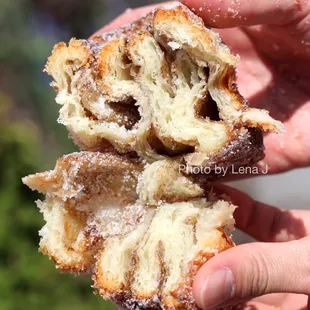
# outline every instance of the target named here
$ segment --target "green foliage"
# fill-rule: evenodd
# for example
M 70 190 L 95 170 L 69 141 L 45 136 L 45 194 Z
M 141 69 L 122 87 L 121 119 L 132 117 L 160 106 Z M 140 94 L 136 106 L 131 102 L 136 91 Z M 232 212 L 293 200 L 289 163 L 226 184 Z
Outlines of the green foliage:
M 115 309 L 110 303 L 104 303 L 101 297 L 93 295 L 89 277 L 76 276 L 69 274 L 62 274 L 55 268 L 54 263 L 38 251 L 39 238 L 38 232 L 44 224 L 43 218 L 35 204 L 35 200 L 43 198 L 22 184 L 21 178 L 27 175 L 53 168 L 57 158 L 63 154 L 72 152 L 77 149 L 68 138 L 65 128 L 56 122 L 59 107 L 55 104 L 53 91 L 48 86 L 49 80 L 42 70 L 53 45 L 60 40 L 66 41 L 73 36 L 86 36 L 91 33 L 90 27 L 95 11 L 100 15 L 100 10 L 95 10 L 93 5 L 99 1 L 87 2 L 88 9 L 78 1 L 20 0 L 0 0 L 0 7 L 0 162 L 1 166 L 0 179 L 0 310 L 30 309 L 35 310 L 74 310 Z M 77 24 L 81 17 L 83 22 Z
M 70 310 L 105 309 L 112 308 L 109 304 L 103 302 L 101 298 L 93 295 L 90 287 L 91 281 L 85 278 L 62 274 L 55 268 L 54 263 L 50 261 L 38 251 L 39 236 L 38 231 L 44 224 L 42 216 L 33 202 L 40 197 L 20 183 L 22 177 L 38 170 L 41 165 L 42 157 L 37 147 L 38 143 L 37 128 L 30 122 L 9 123 L 8 118 L 8 98 L 0 94 L 0 160 L 1 164 L 0 185 L 0 304 L 0 310 L 37 309 Z

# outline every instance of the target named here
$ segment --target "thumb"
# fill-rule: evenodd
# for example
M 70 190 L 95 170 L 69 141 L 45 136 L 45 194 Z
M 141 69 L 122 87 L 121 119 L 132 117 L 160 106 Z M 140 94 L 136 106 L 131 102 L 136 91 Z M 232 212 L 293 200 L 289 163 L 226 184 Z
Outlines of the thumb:
M 271 293 L 286 293 L 284 292 L 310 295 L 310 238 L 308 237 L 295 241 L 283 243 L 255 243 L 238 246 L 221 253 L 213 258 L 200 269 L 195 278 L 193 286 L 193 291 L 196 302 L 201 309 L 217 309 L 218 307 L 238 304 L 238 303 L 252 298 Z
M 306 0 L 283 0 L 279 1 L 261 0 L 207 0 L 183 0 L 182 2 L 202 17 L 207 25 L 216 28 L 225 28 L 263 24 L 273 24 L 284 25 L 296 20 L 304 16 L 308 13 L 309 2 Z

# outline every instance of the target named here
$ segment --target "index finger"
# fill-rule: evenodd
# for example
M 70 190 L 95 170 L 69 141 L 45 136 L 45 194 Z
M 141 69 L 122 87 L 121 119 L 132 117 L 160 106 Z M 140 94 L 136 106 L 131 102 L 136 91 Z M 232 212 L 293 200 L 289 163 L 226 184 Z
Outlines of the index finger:
M 202 17 L 208 26 L 219 28 L 225 28 L 263 24 L 269 24 L 284 25 L 300 18 L 308 13 L 309 9 L 309 4 L 303 0 L 283 0 L 279 1 L 263 0 L 183 0 L 182 2 Z
M 216 184 L 215 189 L 217 192 L 224 193 L 231 197 L 233 203 L 238 207 L 234 214 L 236 221 L 237 227 L 260 241 L 269 242 L 284 242 L 303 238 L 310 235 L 310 211 L 298 210 L 284 210 L 254 200 L 249 196 L 234 188 L 221 184 Z
M 92 35 L 91 37 L 97 36 L 109 31 L 113 30 L 135 21 L 140 18 L 147 14 L 159 6 L 160 6 L 173 3 L 174 2 L 165 2 L 163 3 L 157 4 L 141 7 L 134 9 L 127 10 L 122 14 L 115 19 L 109 24 L 105 26 Z

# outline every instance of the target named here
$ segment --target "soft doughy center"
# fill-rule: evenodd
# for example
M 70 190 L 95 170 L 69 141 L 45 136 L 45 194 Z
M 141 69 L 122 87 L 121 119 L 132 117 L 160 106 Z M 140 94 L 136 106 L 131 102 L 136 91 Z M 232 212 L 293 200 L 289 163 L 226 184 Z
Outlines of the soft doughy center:
M 220 252 L 232 246 L 231 240 L 227 238 L 221 228 L 225 226 L 231 229 L 235 223 L 232 216 L 235 209 L 225 201 L 207 202 L 204 198 L 185 203 L 163 204 L 156 211 L 152 210 L 146 215 L 143 223 L 139 224 L 135 230 L 125 236 L 117 236 L 110 238 L 104 243 L 102 252 L 98 255 L 97 273 L 95 279 L 95 284 L 104 296 L 118 301 L 117 293 L 122 291 L 123 296 L 128 296 L 125 302 L 129 310 L 133 308 L 130 302 L 141 301 L 141 308 L 161 306 L 164 310 L 174 306 L 182 307 L 188 302 L 192 308 L 193 299 L 189 297 L 192 283 L 192 277 L 206 260 Z M 183 292 L 179 296 L 175 296 L 179 291 Z
M 133 41 L 138 41 L 135 45 L 129 47 L 129 52 L 134 64 L 140 67 L 139 75 L 137 75 L 137 80 L 151 99 L 150 102 L 142 106 L 142 109 L 146 110 L 151 108 L 152 114 L 148 128 L 152 123 L 160 140 L 167 148 L 176 149 L 187 146 L 191 146 L 200 152 L 211 153 L 219 149 L 229 141 L 229 136 L 227 128 L 223 122 L 211 121 L 209 117 L 203 118 L 199 118 L 196 107 L 203 100 L 207 101 L 208 89 L 207 81 L 208 77 L 204 67 L 199 67 L 190 57 L 187 52 L 181 49 L 174 51 L 167 44 L 164 53 L 162 45 L 150 35 L 141 35 L 142 39 L 133 37 Z M 174 144 L 171 144 L 170 138 L 174 139 Z M 139 129 L 137 135 L 140 135 Z M 166 52 L 167 58 L 164 57 Z M 204 104 L 208 105 L 208 101 Z

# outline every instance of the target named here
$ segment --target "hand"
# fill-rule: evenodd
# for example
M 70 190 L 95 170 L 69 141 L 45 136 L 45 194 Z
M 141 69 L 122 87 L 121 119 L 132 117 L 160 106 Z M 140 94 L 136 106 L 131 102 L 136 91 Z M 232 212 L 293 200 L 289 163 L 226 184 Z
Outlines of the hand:
M 310 236 L 310 211 L 284 211 L 253 200 L 248 196 L 232 188 L 222 185 L 217 185 L 217 191 L 226 193 L 233 199 L 233 203 L 239 206 L 235 213 L 238 228 L 265 243 L 253 243 L 241 245 L 221 253 L 213 258 L 201 268 L 196 276 L 193 287 L 194 296 L 197 303 L 202 309 L 216 309 L 221 306 L 235 305 L 241 303 L 239 309 L 255 309 L 259 310 L 276 309 L 310 309 L 304 308 L 307 304 L 307 296 L 294 294 L 303 294 L 310 295 Z
M 280 1 L 258 0 L 186 0 L 182 1 L 203 18 L 208 26 L 231 29 L 218 29 L 225 43 L 231 48 L 232 52 L 240 54 L 241 60 L 238 66 L 238 83 L 241 94 L 245 96 L 253 106 L 264 108 L 270 111 L 273 117 L 279 119 L 285 123 L 287 130 L 284 135 L 269 134 L 266 138 L 265 142 L 267 149 L 265 160 L 260 163 L 261 167 L 269 166 L 269 173 L 275 173 L 310 165 L 310 59 L 310 1 L 304 0 L 284 0 Z M 96 34 L 111 30 L 133 21 L 145 14 L 158 5 L 154 5 L 126 12 Z

